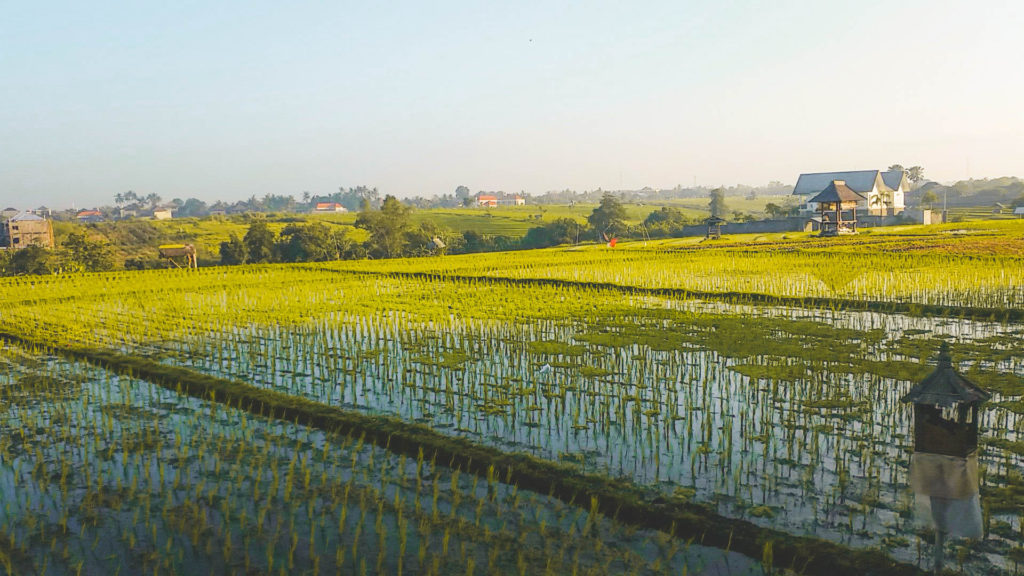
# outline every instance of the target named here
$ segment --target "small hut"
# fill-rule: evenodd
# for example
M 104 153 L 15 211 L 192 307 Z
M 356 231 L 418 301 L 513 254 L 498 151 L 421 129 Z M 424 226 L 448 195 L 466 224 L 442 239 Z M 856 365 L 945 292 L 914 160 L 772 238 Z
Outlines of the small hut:
M 190 244 L 170 244 L 159 246 L 159 252 L 161 257 L 165 259 L 172 265 L 179 268 L 197 268 L 196 248 Z M 184 258 L 183 264 L 177 261 L 178 258 Z
M 964 378 L 953 368 L 948 344 L 944 342 L 941 346 L 936 369 L 902 398 L 901 403 L 914 403 L 914 450 L 910 465 L 910 483 L 922 515 L 928 513 L 935 528 L 934 568 L 939 572 L 943 562 L 943 542 L 947 534 L 955 537 L 980 538 L 983 534 L 979 494 L 977 448 L 978 444 L 978 407 L 990 398 L 990 394 Z
M 847 186 L 844 180 L 833 180 L 824 190 L 809 200 L 809 202 L 816 203 L 818 207 L 821 220 L 820 229 L 820 236 L 832 236 L 843 234 L 856 233 L 857 222 L 856 215 L 856 209 L 858 202 L 864 201 L 865 197 Z
M 705 239 L 721 239 L 721 227 L 726 224 L 726 220 L 714 215 L 703 221 L 707 228 Z

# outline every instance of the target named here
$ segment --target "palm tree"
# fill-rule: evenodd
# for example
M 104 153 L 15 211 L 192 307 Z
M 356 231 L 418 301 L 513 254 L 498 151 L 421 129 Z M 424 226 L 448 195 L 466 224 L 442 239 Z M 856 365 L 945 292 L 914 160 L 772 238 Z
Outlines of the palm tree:
M 869 211 L 878 211 L 880 206 L 881 206 L 885 203 L 881 194 L 877 194 L 870 197 L 869 203 Z

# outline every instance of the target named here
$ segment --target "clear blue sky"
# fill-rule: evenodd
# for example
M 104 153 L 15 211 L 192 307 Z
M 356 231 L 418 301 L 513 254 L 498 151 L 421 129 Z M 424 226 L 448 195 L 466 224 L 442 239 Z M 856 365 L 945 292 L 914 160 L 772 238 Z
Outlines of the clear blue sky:
M 0 204 L 22 207 L 109 204 L 117 192 L 232 200 L 267 194 L 331 193 L 339 186 L 369 185 L 399 196 L 446 194 L 462 183 L 475 190 L 605 189 L 793 181 L 803 171 L 883 168 L 894 162 L 923 165 L 927 176 L 940 180 L 1024 174 L 1024 1 L 825 1 L 507 2 L 181 2 L 0 2 Z

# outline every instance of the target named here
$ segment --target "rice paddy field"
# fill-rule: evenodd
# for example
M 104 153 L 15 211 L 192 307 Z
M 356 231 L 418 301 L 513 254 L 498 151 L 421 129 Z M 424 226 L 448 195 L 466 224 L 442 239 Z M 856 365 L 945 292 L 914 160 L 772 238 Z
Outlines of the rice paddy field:
M 931 535 L 916 513 L 907 471 L 913 446 L 912 409 L 898 400 L 932 370 L 939 345 L 949 343 L 957 369 L 994 394 L 981 412 L 980 479 L 985 538 L 947 542 L 948 568 L 970 574 L 1014 573 L 1024 558 L 1024 354 L 1022 228 L 1004 223 L 959 228 L 902 229 L 827 242 L 804 239 L 728 239 L 710 246 L 686 240 L 415 260 L 219 268 L 5 279 L 0 285 L 0 430 L 0 574 L 207 573 L 607 574 L 917 573 L 930 568 Z

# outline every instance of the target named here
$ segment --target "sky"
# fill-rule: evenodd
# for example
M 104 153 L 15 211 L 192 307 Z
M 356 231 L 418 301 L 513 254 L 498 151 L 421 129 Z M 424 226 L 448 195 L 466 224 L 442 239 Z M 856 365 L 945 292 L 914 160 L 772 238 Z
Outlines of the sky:
M 242 2 L 31 2 L 0 0 L 0 206 L 65 208 L 112 204 L 115 194 L 129 190 L 164 197 L 236 200 L 269 194 L 325 194 L 363 184 L 400 197 L 451 194 L 459 184 L 477 190 L 526 191 L 658 188 L 794 182 L 800 173 L 920 165 L 931 179 L 945 181 L 1024 174 L 1024 2 L 973 0 L 562 2 L 288 2 L 253 0 Z

